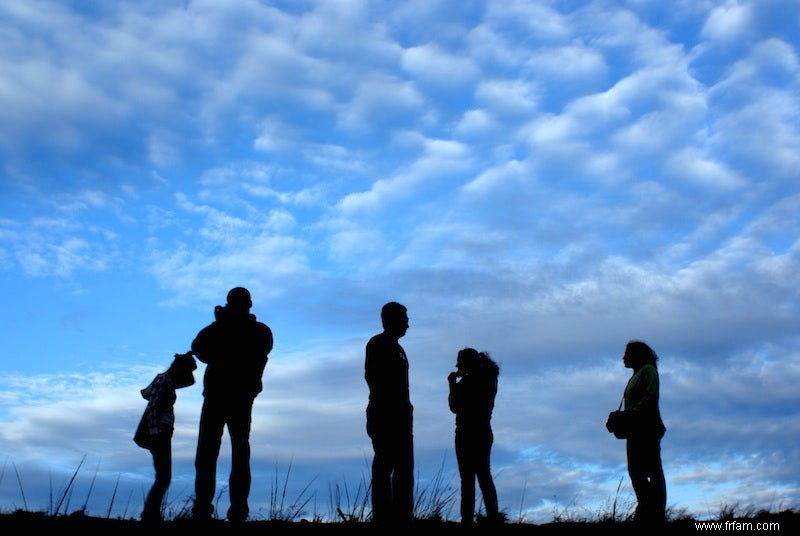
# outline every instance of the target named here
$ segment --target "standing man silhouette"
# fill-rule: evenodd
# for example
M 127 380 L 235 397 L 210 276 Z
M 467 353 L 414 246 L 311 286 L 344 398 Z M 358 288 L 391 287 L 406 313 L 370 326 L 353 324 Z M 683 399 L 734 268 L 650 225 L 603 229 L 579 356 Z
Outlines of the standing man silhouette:
M 228 429 L 231 445 L 231 469 L 229 479 L 230 506 L 226 518 L 231 522 L 244 522 L 249 514 L 248 498 L 251 484 L 250 457 L 250 435 L 253 402 L 262 389 L 262 377 L 273 343 L 272 330 L 250 313 L 252 305 L 250 292 L 246 288 L 236 287 L 229 291 L 226 305 L 215 307 L 215 321 L 201 330 L 192 343 L 191 348 L 197 359 L 206 364 L 202 405 L 195 462 L 195 501 L 192 514 L 197 521 L 210 519 L 214 511 L 213 501 L 216 484 L 216 470 L 224 427 Z
M 381 524 L 404 524 L 412 521 L 413 509 L 414 464 L 413 445 L 413 407 L 410 400 L 409 385 L 409 366 L 404 350 L 398 341 L 405 335 L 409 325 L 406 307 L 396 302 L 389 302 L 384 305 L 381 311 L 383 331 L 370 339 L 366 345 L 365 378 L 369 388 L 369 399 L 366 411 L 366 428 L 373 445 L 374 455 L 372 465 L 372 521 Z

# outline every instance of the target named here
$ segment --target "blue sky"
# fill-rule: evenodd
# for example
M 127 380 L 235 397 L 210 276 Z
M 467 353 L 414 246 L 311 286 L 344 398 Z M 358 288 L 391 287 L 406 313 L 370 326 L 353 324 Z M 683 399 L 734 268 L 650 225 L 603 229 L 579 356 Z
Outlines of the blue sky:
M 644 339 L 660 354 L 662 410 L 668 430 L 662 446 L 670 509 L 704 518 L 727 507 L 781 509 L 800 506 L 800 298 L 800 3 L 792 0 L 464 1 L 33 1 L 0 3 L 0 275 L 4 291 L 0 319 L 0 509 L 50 510 L 77 470 L 68 507 L 100 515 L 138 515 L 153 475 L 149 455 L 130 440 L 144 404 L 138 392 L 213 318 L 213 308 L 234 285 L 251 289 L 256 316 L 271 326 L 276 340 L 254 410 L 252 514 L 267 517 L 271 491 L 288 481 L 287 500 L 311 496 L 306 513 L 331 517 L 333 489 L 364 493 L 372 452 L 365 430 L 364 344 L 380 330 L 379 307 L 393 299 L 408 305 L 411 327 L 402 342 L 409 356 L 418 485 L 424 491 L 438 479 L 458 492 L 446 379 L 459 349 L 468 345 L 489 352 L 501 365 L 492 463 L 502 509 L 535 524 L 565 514 L 590 517 L 632 500 L 622 443 L 604 430 L 606 414 L 616 407 L 629 374 L 620 361 L 627 340 Z M 190 497 L 201 387 L 197 385 L 178 392 L 172 508 Z M 225 486 L 229 464 L 224 446 L 218 486 Z

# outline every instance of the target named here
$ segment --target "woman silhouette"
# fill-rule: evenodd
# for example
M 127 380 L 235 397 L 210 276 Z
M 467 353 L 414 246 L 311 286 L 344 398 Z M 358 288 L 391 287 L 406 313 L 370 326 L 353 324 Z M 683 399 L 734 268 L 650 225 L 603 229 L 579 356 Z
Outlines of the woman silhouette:
M 623 363 L 626 368 L 631 368 L 633 372 L 624 390 L 624 410 L 633 414 L 633 427 L 626 440 L 626 451 L 628 471 L 637 500 L 637 505 L 634 520 L 641 523 L 656 524 L 665 522 L 666 496 L 666 487 L 660 451 L 661 440 L 665 433 L 665 427 L 661 417 L 659 406 L 659 376 L 656 363 L 658 358 L 654 350 L 642 341 L 631 341 L 627 343 L 623 357 Z
M 502 522 L 503 518 L 499 512 L 497 494 L 490 467 L 490 456 L 493 439 L 491 420 L 498 383 L 499 367 L 486 353 L 470 348 L 464 348 L 457 353 L 456 371 L 448 374 L 449 392 L 448 400 L 450 409 L 455 415 L 455 450 L 461 482 L 461 494 L 460 511 L 462 524 L 472 524 L 474 520 L 475 498 L 475 480 L 477 480 L 481 490 L 486 510 L 486 519 L 490 522 Z
M 139 392 L 148 402 L 134 440 L 137 444 L 151 452 L 155 474 L 155 479 L 147 495 L 141 519 L 146 522 L 163 522 L 162 505 L 172 477 L 172 449 L 171 445 L 175 422 L 174 405 L 177 398 L 175 390 L 193 385 L 195 381 L 193 372 L 197 367 L 192 352 L 181 354 L 175 354 L 173 362 L 165 372 L 157 374 L 150 384 Z

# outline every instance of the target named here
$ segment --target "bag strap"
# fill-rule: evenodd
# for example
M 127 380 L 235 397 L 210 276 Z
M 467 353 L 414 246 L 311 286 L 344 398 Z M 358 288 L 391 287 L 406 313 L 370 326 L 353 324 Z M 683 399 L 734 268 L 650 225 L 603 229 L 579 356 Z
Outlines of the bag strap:
M 619 407 L 618 406 L 618 411 L 622 410 L 622 408 L 624 401 L 624 393 L 621 399 Z

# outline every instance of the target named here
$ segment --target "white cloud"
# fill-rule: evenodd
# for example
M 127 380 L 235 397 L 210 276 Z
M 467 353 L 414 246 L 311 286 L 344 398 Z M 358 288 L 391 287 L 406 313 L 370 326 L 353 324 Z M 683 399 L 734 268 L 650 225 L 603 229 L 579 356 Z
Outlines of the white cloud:
M 746 186 L 748 182 L 726 168 L 724 164 L 704 158 L 694 150 L 684 149 L 671 157 L 667 163 L 667 170 L 679 179 L 693 181 L 700 185 L 729 190 L 738 190 Z
M 537 78 L 541 76 L 551 79 L 557 88 L 560 84 L 577 80 L 589 80 L 595 78 L 605 78 L 608 68 L 605 59 L 599 50 L 584 46 L 568 45 L 567 46 L 543 47 L 533 51 L 527 66 Z
M 459 347 L 488 349 L 502 364 L 493 464 L 504 509 L 544 522 L 561 511 L 604 512 L 621 481 L 620 501 L 630 501 L 623 445 L 604 431 L 605 414 L 616 405 L 628 375 L 618 357 L 630 337 L 650 341 L 661 355 L 663 409 L 669 429 L 663 448 L 671 504 L 703 513 L 712 502 L 797 505 L 797 336 L 800 264 L 798 51 L 787 21 L 795 10 L 780 2 L 596 2 L 571 5 L 526 1 L 377 3 L 350 1 L 273 5 L 247 0 L 200 0 L 185 4 L 100 3 L 77 11 L 59 2 L 3 3 L 0 16 L 13 23 L 0 37 L 0 119 L 0 264 L 8 306 L 0 310 L 5 375 L 0 375 L 0 416 L 7 468 L 19 469 L 30 506 L 39 507 L 87 456 L 74 493 L 84 495 L 98 473 L 89 510 L 106 510 L 119 478 L 118 497 L 133 497 L 113 511 L 134 515 L 152 472 L 150 456 L 129 441 L 143 404 L 137 393 L 172 351 L 183 350 L 231 286 L 245 284 L 253 291 L 256 313 L 272 325 L 277 339 L 254 415 L 254 512 L 267 512 L 270 486 L 290 468 L 291 494 L 313 481 L 316 502 L 325 503 L 332 483 L 363 484 L 372 451 L 363 428 L 363 347 L 369 336 L 380 330 L 379 306 L 392 298 L 409 305 L 411 328 L 403 341 L 411 363 L 419 475 L 425 484 L 442 468 L 450 486 L 458 486 L 445 384 Z M 194 440 L 201 398 L 199 385 L 179 393 L 173 488 L 176 505 L 192 494 Z M 0 481 L 0 505 L 20 505 L 19 484 L 7 474 Z
M 545 42 L 561 41 L 570 37 L 572 31 L 565 16 L 548 6 L 538 3 L 532 3 L 521 0 L 512 0 L 504 2 L 492 2 L 488 7 L 485 18 L 494 25 L 503 26 L 507 24 L 518 27 L 533 39 Z
M 518 120 L 531 115 L 537 109 L 538 99 L 538 91 L 535 85 L 527 82 L 513 80 L 502 80 L 494 79 L 480 82 L 476 90 L 476 100 L 485 106 L 495 114 L 514 118 Z
M 470 58 L 452 54 L 432 44 L 428 44 L 420 46 L 412 47 L 403 52 L 401 64 L 404 69 L 425 83 L 445 87 L 460 87 L 474 82 L 480 74 L 478 68 Z
M 403 124 L 415 124 L 414 116 L 420 112 L 424 99 L 413 84 L 394 76 L 379 75 L 367 78 L 359 82 L 349 103 L 340 111 L 339 118 L 340 123 L 346 128 L 360 130 L 368 126 L 388 122 L 392 123 L 399 120 Z
M 747 3 L 732 0 L 728 0 L 727 2 L 712 9 L 701 32 L 702 36 L 713 41 L 728 42 L 745 37 L 751 23 L 752 17 L 752 7 Z

